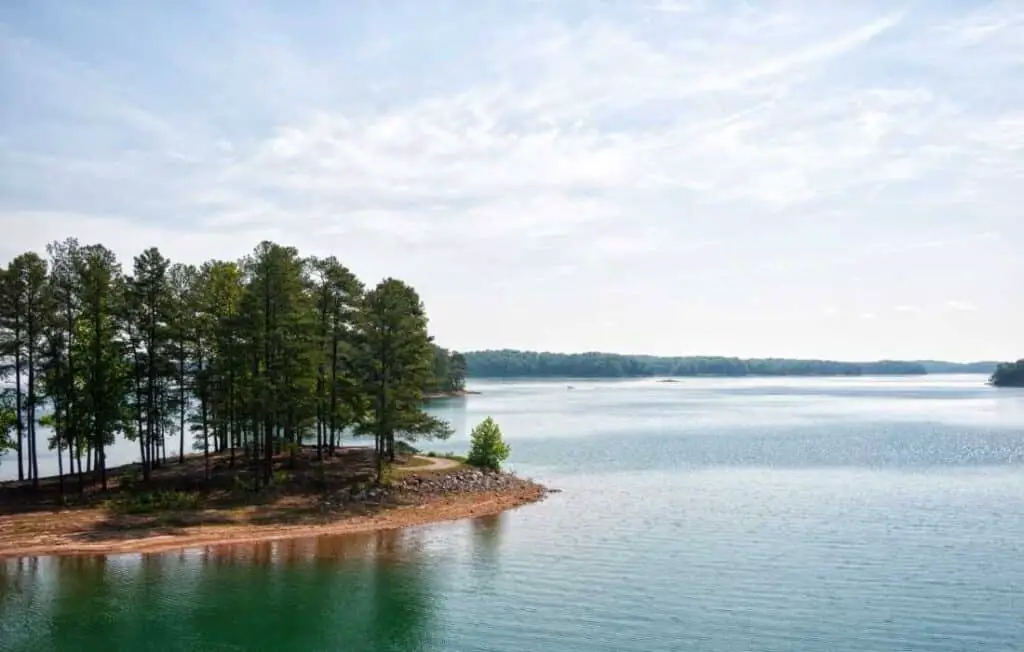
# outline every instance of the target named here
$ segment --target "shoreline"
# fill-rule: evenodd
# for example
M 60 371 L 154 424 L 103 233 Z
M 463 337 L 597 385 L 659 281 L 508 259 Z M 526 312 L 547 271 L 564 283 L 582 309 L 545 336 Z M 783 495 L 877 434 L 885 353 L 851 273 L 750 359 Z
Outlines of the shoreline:
M 427 392 L 423 393 L 423 400 L 432 400 L 450 398 L 459 398 L 474 395 L 480 395 L 481 391 L 464 389 L 462 390 L 443 392 Z
M 0 517 L 0 560 L 22 557 L 155 553 L 199 547 L 271 541 L 322 536 L 333 536 L 391 530 L 489 516 L 541 501 L 552 491 L 539 484 L 506 474 L 501 475 L 515 480 L 498 489 L 432 495 L 421 501 L 387 507 L 376 513 L 322 518 L 314 522 L 266 525 L 248 522 L 202 523 L 202 517 L 220 516 L 210 510 L 196 514 L 162 513 L 163 521 L 147 526 L 125 529 L 103 508 L 51 510 Z M 244 516 L 255 518 L 281 506 L 272 504 L 246 508 Z M 168 517 L 199 517 L 200 523 L 176 525 L 164 523 Z

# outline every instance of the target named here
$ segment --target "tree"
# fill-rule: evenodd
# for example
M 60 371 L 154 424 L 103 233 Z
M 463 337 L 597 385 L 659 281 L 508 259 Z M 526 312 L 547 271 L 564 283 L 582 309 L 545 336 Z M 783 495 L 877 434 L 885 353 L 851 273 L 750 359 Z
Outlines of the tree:
M 15 410 L 6 394 L 0 395 L 0 461 L 5 452 L 14 448 L 15 444 L 12 440 L 12 435 L 15 428 L 16 418 Z
M 45 354 L 42 384 L 44 393 L 53 407 L 52 418 L 54 434 L 50 441 L 50 448 L 56 450 L 61 494 L 64 490 L 64 474 L 62 450 L 66 449 L 68 454 L 68 473 L 74 473 L 73 460 L 78 459 L 79 490 L 83 489 L 80 454 L 83 441 L 82 412 L 80 408 L 86 389 L 79 380 L 78 360 L 75 355 L 81 310 L 79 269 L 82 251 L 77 239 L 69 238 L 62 242 L 52 242 L 46 247 L 50 260 L 50 271 L 48 294 L 52 309 L 51 319 L 45 328 L 44 339 Z
M 203 451 L 209 476 L 211 452 L 229 450 L 232 467 L 239 448 L 261 484 L 271 481 L 276 455 L 289 450 L 291 463 L 304 439 L 316 436 L 318 455 L 331 452 L 346 429 L 374 436 L 379 457 L 378 472 L 395 454 L 396 438 L 447 437 L 451 427 L 422 411 L 423 391 L 429 388 L 460 389 L 465 377 L 465 359 L 432 343 L 422 302 L 412 287 L 389 278 L 368 294 L 355 275 L 335 258 L 302 258 L 294 248 L 263 241 L 242 261 L 209 261 L 198 267 L 170 262 L 154 247 L 134 258 L 130 276 L 123 273 L 115 254 L 99 244 L 83 246 L 73 237 L 47 246 L 48 261 L 32 253 L 21 254 L 0 270 L 0 377 L 11 385 L 4 409 L 5 445 L 19 450 L 21 477 L 39 480 L 35 433 L 39 423 L 52 429 L 49 445 L 55 452 L 61 493 L 66 474 L 77 475 L 79 491 L 84 491 L 85 477 L 95 471 L 96 482 L 106 486 L 106 450 L 119 436 L 138 443 L 144 483 L 166 458 L 166 434 L 178 434 L 180 463 L 184 458 L 186 424 L 194 434 L 193 447 Z
M 595 352 L 569 354 L 510 350 L 468 351 L 464 356 L 468 375 L 474 377 L 558 377 L 601 378 L 667 376 L 719 376 L 730 377 L 753 376 L 848 376 L 871 375 L 918 375 L 928 373 L 923 365 L 915 362 L 883 361 L 867 363 L 856 363 L 821 360 L 766 359 L 744 359 L 718 356 L 666 357 L 643 355 L 624 355 Z
M 199 402 L 198 409 L 193 420 L 202 438 L 201 443 L 208 473 L 211 434 L 217 450 L 231 449 L 233 465 L 235 440 L 238 436 L 235 424 L 240 385 L 245 376 L 245 362 L 239 331 L 245 327 L 238 319 L 244 290 L 242 271 L 235 262 L 211 261 L 202 266 L 196 279 L 190 305 L 192 342 L 195 374 L 194 383 Z
M 317 335 L 322 349 L 318 360 L 316 390 L 317 401 L 316 424 L 318 458 L 322 459 L 324 447 L 333 455 L 339 431 L 357 422 L 365 410 L 362 389 L 358 383 L 352 382 L 351 366 L 356 340 L 354 318 L 363 299 L 363 287 L 356 277 L 333 257 L 310 260 L 310 267 L 317 314 Z
M 999 387 L 1024 387 L 1024 358 L 1015 362 L 1000 363 L 991 377 L 989 382 L 994 386 Z
M 315 419 L 317 370 L 321 349 L 318 342 L 313 299 L 308 290 L 305 263 L 294 248 L 263 241 L 244 263 L 247 281 L 241 302 L 240 322 L 248 344 L 252 390 L 250 394 L 249 411 L 255 430 L 262 430 L 263 475 L 265 484 L 270 481 L 275 450 L 286 442 L 294 448 L 298 446 L 303 433 Z
M 0 268 L 0 381 L 13 376 L 15 403 L 4 414 L 14 421 L 10 424 L 13 434 L 13 447 L 17 450 L 18 480 L 24 481 L 24 458 L 22 445 L 24 437 L 23 405 L 23 389 L 21 381 L 23 374 L 24 329 L 21 320 L 23 309 L 21 303 L 20 274 L 13 260 L 7 269 Z
M 169 355 L 174 361 L 174 380 L 177 391 L 175 405 L 178 413 L 179 463 L 184 463 L 185 451 L 185 428 L 189 389 L 189 376 L 188 372 L 190 334 L 194 326 L 194 315 L 192 298 L 198 270 L 194 266 L 177 263 L 171 266 L 168 271 L 168 283 L 170 296 Z
M 100 245 L 90 245 L 82 249 L 79 267 L 82 313 L 76 340 L 75 355 L 81 362 L 80 368 L 87 389 L 83 397 L 82 416 L 89 434 L 89 445 L 95 456 L 95 467 L 104 491 L 106 488 L 106 447 L 112 444 L 117 433 L 124 431 L 124 422 L 128 416 L 127 393 L 127 368 L 116 316 L 124 297 L 122 293 L 125 287 L 120 280 L 121 269 L 113 252 Z M 145 434 L 151 436 L 155 395 L 151 386 L 148 395 L 146 412 L 149 423 Z M 151 343 L 151 334 L 146 341 Z
M 427 319 L 418 293 L 400 280 L 387 278 L 367 294 L 359 318 L 360 361 L 359 373 L 370 401 L 370 415 L 357 428 L 357 434 L 374 435 L 378 462 L 378 481 L 383 480 L 385 460 L 394 461 L 396 435 L 411 441 L 421 438 L 447 438 L 452 432 L 449 424 L 422 411 L 423 389 L 431 376 L 434 353 L 427 330 Z
M 132 357 L 136 395 L 135 415 L 138 426 L 144 467 L 152 468 L 160 464 L 159 454 L 164 441 L 163 426 L 170 417 L 166 389 L 175 372 L 170 345 L 175 306 L 168 275 L 170 263 L 155 247 L 146 250 L 134 259 L 133 275 L 127 287 L 133 307 L 132 316 L 135 321 L 133 332 Z
M 15 399 L 15 447 L 18 453 L 19 481 L 24 479 L 23 445 L 27 442 L 28 474 L 34 486 L 38 488 L 38 458 L 35 414 L 39 402 L 38 377 L 44 327 L 49 317 L 46 288 L 47 280 L 47 263 L 34 252 L 27 252 L 13 259 L 0 279 L 0 356 L 9 361 L 3 368 L 2 375 L 13 374 Z
M 490 416 L 483 421 L 471 431 L 471 446 L 467 461 L 472 466 L 496 471 L 500 470 L 502 464 L 510 455 L 510 447 L 504 442 L 500 428 Z

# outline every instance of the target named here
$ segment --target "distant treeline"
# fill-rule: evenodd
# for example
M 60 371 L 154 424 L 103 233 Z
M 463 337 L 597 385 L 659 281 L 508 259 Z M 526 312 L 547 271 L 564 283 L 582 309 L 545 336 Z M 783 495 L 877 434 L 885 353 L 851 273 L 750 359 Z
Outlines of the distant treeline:
M 569 354 L 512 350 L 488 350 L 463 353 L 469 377 L 475 378 L 530 377 L 569 377 L 614 378 L 661 376 L 722 376 L 731 377 L 754 376 L 849 376 L 872 375 L 921 375 L 929 373 L 924 365 L 916 362 L 886 361 L 858 363 L 818 360 L 803 360 L 776 358 L 748 359 L 725 357 L 665 357 L 641 355 L 627 355 L 593 352 L 589 353 Z
M 1000 363 L 997 367 L 990 379 L 991 384 L 998 387 L 1024 387 L 1024 358 L 1015 362 Z
M 995 361 L 983 361 L 964 363 L 960 363 L 928 360 L 926 361 L 914 361 L 923 366 L 928 374 L 963 373 L 978 373 L 989 374 L 993 373 L 999 363 Z

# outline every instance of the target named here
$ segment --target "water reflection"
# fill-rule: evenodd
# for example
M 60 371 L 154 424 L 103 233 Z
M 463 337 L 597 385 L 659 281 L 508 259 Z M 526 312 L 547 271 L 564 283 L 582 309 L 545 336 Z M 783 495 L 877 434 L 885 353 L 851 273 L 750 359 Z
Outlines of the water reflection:
M 384 532 L 348 537 L 322 537 L 220 546 L 167 554 L 13 559 L 0 564 L 0 648 L 7 650 L 108 650 L 112 649 L 207 650 L 225 649 L 382 650 L 420 649 L 434 634 L 436 581 L 421 553 L 423 546 L 417 531 Z

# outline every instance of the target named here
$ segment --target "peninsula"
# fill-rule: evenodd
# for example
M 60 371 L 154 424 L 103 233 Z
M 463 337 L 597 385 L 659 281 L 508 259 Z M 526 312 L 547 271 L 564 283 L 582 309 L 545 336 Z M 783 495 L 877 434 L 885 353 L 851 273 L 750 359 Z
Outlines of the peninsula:
M 15 467 L 17 480 L 0 484 L 0 555 L 160 549 L 222 539 L 259 538 L 387 528 L 494 512 L 542 498 L 544 488 L 499 471 L 506 448 L 495 423 L 486 421 L 494 455 L 470 451 L 473 465 L 418 456 L 411 442 L 449 438 L 452 426 L 423 409 L 427 398 L 465 394 L 465 359 L 433 342 L 420 294 L 405 282 L 389 277 L 368 288 L 338 259 L 301 256 L 295 248 L 263 241 L 241 260 L 210 260 L 199 266 L 169 261 L 155 246 L 138 253 L 125 268 L 111 249 L 70 238 L 47 245 L 45 253 L 25 251 L 0 269 L 0 463 Z M 107 450 L 118 441 L 138 447 L 137 464 L 108 469 Z M 40 469 L 40 447 L 52 450 L 56 468 Z M 342 447 L 342 436 L 365 440 L 366 446 Z
M 183 463 L 155 468 L 145 489 L 138 486 L 139 464 L 110 469 L 106 492 L 90 480 L 61 497 L 57 478 L 44 478 L 34 490 L 30 483 L 0 483 L 0 558 L 13 556 L 151 552 L 206 545 L 261 541 L 384 530 L 490 515 L 544 499 L 548 492 L 544 486 L 508 473 L 471 467 L 461 458 L 406 455 L 395 460 L 385 483 L 376 483 L 374 450 L 367 447 L 338 448 L 320 462 L 313 447 L 304 448 L 293 458 L 284 455 L 275 459 L 275 482 L 256 495 L 239 483 L 245 470 L 233 466 L 226 451 L 211 456 L 209 477 L 202 455 L 187 456 Z

